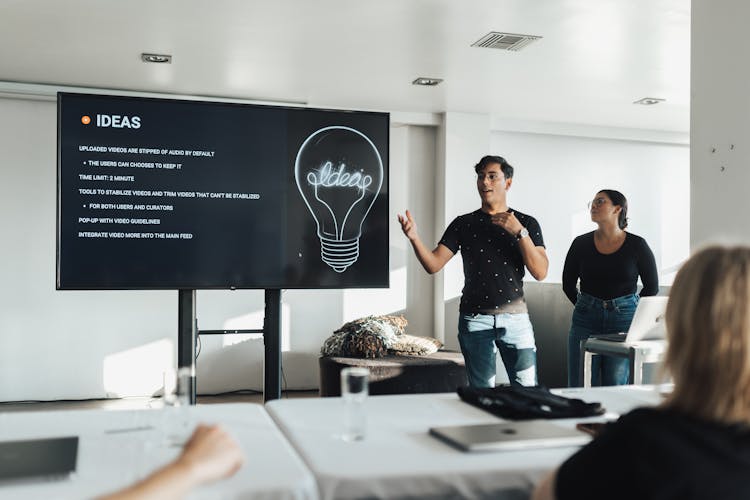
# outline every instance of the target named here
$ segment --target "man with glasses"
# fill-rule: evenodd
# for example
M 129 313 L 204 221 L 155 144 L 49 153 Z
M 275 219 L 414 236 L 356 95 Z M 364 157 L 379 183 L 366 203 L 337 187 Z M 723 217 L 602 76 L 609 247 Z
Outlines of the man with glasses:
M 461 297 L 458 331 L 458 338 L 465 360 L 469 384 L 474 387 L 494 387 L 496 349 L 500 351 L 510 382 L 525 385 L 536 385 L 536 349 L 533 331 L 523 293 L 523 279 L 526 268 L 536 280 L 545 279 L 548 269 L 548 262 L 540 226 L 534 218 L 510 208 L 507 203 L 507 192 L 512 185 L 513 167 L 501 156 L 485 156 L 476 164 L 477 186 L 482 208 L 458 217 L 448 226 L 436 248 L 431 251 L 421 240 L 412 214 L 407 210 L 405 216 L 397 216 L 403 231 L 411 243 L 417 258 L 428 273 L 439 272 L 460 249 L 463 262 L 465 282 Z

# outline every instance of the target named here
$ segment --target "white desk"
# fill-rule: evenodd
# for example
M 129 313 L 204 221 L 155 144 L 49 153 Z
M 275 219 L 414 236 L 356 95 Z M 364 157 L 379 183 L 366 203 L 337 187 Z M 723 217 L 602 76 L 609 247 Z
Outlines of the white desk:
M 561 463 L 578 448 L 569 447 L 543 450 L 470 454 L 459 451 L 428 435 L 428 428 L 436 426 L 490 423 L 499 421 L 495 416 L 461 402 L 456 394 L 423 394 L 416 395 L 372 396 L 367 400 L 368 432 L 366 440 L 359 442 L 345 442 L 338 437 L 342 428 L 343 406 L 340 398 L 277 400 L 266 405 L 267 411 L 300 453 L 317 480 L 321 498 L 383 497 L 438 498 L 512 498 L 525 497 L 534 485 L 545 473 Z M 565 389 L 557 392 L 562 395 L 603 403 L 613 418 L 638 406 L 656 404 L 661 397 L 651 388 L 623 386 L 585 389 Z M 573 426 L 577 420 L 557 420 L 558 425 Z
M 582 343 L 582 354 L 579 368 L 584 387 L 591 387 L 591 376 L 592 356 L 596 354 L 625 358 L 629 360 L 629 376 L 628 383 L 639 385 L 643 382 L 643 364 L 661 362 L 666 354 L 667 340 L 646 340 L 634 342 L 621 342 L 595 338 L 590 338 Z
M 10 440 L 71 435 L 79 436 L 77 473 L 71 478 L 59 481 L 17 483 L 0 485 L 0 498 L 18 499 L 63 498 L 77 499 L 90 498 L 121 488 L 145 476 L 177 455 L 179 449 L 165 443 L 163 428 L 170 425 L 170 419 L 162 417 L 162 411 L 156 409 L 132 411 L 104 410 L 20 412 L 0 413 L 0 440 Z M 253 404 L 216 404 L 188 408 L 190 419 L 196 422 L 220 423 L 240 442 L 246 457 L 245 465 L 234 477 L 196 490 L 189 498 L 315 499 L 317 494 L 314 478 L 290 444 L 279 431 L 262 406 Z M 147 430 L 126 430 L 143 427 Z

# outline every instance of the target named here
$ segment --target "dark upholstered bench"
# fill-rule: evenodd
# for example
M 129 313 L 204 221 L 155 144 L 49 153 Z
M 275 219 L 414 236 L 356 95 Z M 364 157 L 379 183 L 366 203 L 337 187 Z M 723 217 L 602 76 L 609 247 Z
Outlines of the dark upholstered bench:
M 423 356 L 412 356 L 390 355 L 372 359 L 341 357 L 319 357 L 320 379 L 320 396 L 341 396 L 340 380 L 340 372 L 345 367 L 364 367 L 370 370 L 369 391 L 372 395 L 393 394 L 454 392 L 456 388 L 467 384 L 464 361 L 461 352 L 441 351 L 434 354 Z

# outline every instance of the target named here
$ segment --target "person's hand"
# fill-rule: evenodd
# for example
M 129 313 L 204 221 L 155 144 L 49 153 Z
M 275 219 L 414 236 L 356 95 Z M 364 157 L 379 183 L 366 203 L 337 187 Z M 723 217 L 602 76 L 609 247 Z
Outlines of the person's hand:
M 402 231 L 410 241 L 412 241 L 417 238 L 417 226 L 409 210 L 406 210 L 405 217 L 398 213 L 398 220 L 401 225 Z
M 523 228 L 523 226 L 512 211 L 508 211 L 491 215 L 491 221 L 492 223 L 501 227 L 510 234 L 514 236 L 518 235 Z
M 152 498 L 182 498 L 195 487 L 231 476 L 241 467 L 244 460 L 243 454 L 237 443 L 222 429 L 218 426 L 199 425 L 176 459 L 144 479 L 126 488 L 102 497 L 102 500 L 130 500 Z
M 227 432 L 217 425 L 199 425 L 194 432 L 177 460 L 178 465 L 185 466 L 190 472 L 190 479 L 198 484 L 214 481 L 228 477 L 237 472 L 244 462 L 244 455 L 236 442 Z

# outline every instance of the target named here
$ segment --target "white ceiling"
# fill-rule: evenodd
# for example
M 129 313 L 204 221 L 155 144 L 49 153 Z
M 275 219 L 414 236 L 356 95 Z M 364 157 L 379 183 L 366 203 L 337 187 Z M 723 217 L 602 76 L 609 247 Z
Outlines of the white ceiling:
M 0 0 L 0 80 L 258 100 L 299 101 L 311 106 L 409 112 L 489 112 L 494 118 L 576 123 L 685 132 L 689 129 L 690 0 L 125 0 Z M 491 30 L 543 36 L 518 53 L 469 46 Z M 145 64 L 139 59 L 142 52 L 173 54 L 172 65 Z M 418 75 L 445 79 L 439 87 L 418 87 L 410 84 Z M 632 101 L 647 96 L 667 99 L 657 106 L 633 105 Z

